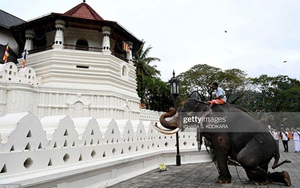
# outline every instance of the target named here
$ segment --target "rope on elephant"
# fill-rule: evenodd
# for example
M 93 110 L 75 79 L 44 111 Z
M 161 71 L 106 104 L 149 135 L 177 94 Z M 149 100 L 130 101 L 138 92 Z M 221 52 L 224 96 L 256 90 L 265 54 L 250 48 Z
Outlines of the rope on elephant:
M 216 160 L 212 146 L 210 141 L 208 141 L 205 137 L 204 139 L 204 143 L 206 150 L 210 156 L 213 162 L 214 161 Z
M 216 162 L 216 157 L 215 157 L 213 149 L 210 141 L 208 141 L 205 137 L 204 139 L 204 144 L 206 148 L 206 150 L 209 154 L 212 160 L 212 162 L 214 162 L 217 168 L 217 169 L 219 173 L 219 169 L 218 166 Z M 237 169 L 237 166 L 241 166 L 241 164 L 234 160 L 230 158 L 228 158 L 228 164 L 231 164 L 235 166 L 236 172 L 238 177 L 241 182 L 242 183 L 246 185 L 246 184 L 250 184 L 249 180 L 243 181 L 241 178 L 239 173 Z
M 241 183 L 247 185 L 245 184 L 250 184 L 250 181 L 249 180 L 243 181 L 241 178 L 237 169 L 237 166 L 235 165 L 236 172 L 238 177 L 241 182 Z
M 238 177 L 241 182 L 241 183 L 246 184 L 250 184 L 250 182 L 246 180 L 247 181 L 243 181 L 241 178 L 239 173 L 237 169 L 237 166 L 241 166 L 241 164 L 236 161 L 229 158 L 228 157 L 228 162 L 233 164 L 235 166 L 236 172 Z

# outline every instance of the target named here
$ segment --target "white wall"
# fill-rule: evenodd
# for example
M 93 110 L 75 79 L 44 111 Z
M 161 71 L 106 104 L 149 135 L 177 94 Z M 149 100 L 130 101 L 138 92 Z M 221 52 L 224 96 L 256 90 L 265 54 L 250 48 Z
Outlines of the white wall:
M 50 77 L 44 76 L 47 74 L 38 75 L 35 70 L 29 64 L 25 69 L 19 69 L 14 63 L 10 62 L 5 64 L 0 65 L 0 115 L 4 115 L 8 113 L 29 111 L 41 118 L 45 116 L 67 114 L 71 117 L 85 117 L 106 118 L 129 119 L 136 120 L 140 118 L 139 98 L 136 93 L 135 85 L 128 77 L 123 79 L 121 75 L 118 75 L 118 79 L 112 80 L 103 78 L 103 79 L 96 80 L 85 78 L 77 83 L 73 83 L 75 78 L 57 78 L 47 71 Z M 43 72 L 43 66 L 37 69 Z M 61 74 L 70 71 L 65 69 Z M 122 66 L 117 67 L 121 72 Z M 43 80 L 48 80 L 45 84 Z M 110 83 L 114 81 L 114 86 Z M 81 71 L 77 74 L 83 74 Z
M 80 188 L 89 186 L 96 187 L 112 184 L 158 167 L 160 163 L 171 164 L 175 164 L 175 135 L 163 135 L 155 131 L 152 121 L 102 119 L 88 118 L 71 118 L 67 115 L 53 116 L 47 116 L 40 119 L 28 112 L 8 114 L 0 118 L 0 133 L 1 137 L 0 150 L 0 184 L 19 184 L 23 186 L 35 187 L 55 186 L 63 182 L 69 186 L 76 188 Z M 197 151 L 196 132 L 180 132 L 180 147 L 183 163 L 210 161 L 208 155 Z M 76 177 L 76 183 L 70 181 L 73 178 Z M 88 173 L 91 179 L 86 179 Z M 95 171 L 99 174 L 91 173 Z

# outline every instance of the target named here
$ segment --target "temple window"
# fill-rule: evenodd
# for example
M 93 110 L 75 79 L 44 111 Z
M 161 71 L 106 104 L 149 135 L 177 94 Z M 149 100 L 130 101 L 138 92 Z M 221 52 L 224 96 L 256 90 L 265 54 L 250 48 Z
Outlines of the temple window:
M 89 49 L 88 41 L 85 39 L 79 39 L 78 41 L 77 39 L 76 46 L 76 50 L 83 50 L 88 51 Z
M 122 76 L 127 76 L 128 75 L 127 71 L 127 67 L 124 65 L 122 68 Z

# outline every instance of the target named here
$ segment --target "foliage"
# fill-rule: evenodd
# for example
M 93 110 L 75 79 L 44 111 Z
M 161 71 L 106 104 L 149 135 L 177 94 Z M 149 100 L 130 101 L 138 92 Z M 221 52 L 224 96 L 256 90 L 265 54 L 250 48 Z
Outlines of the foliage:
M 146 90 L 146 97 L 145 95 L 146 100 L 147 108 L 152 110 L 161 111 L 168 111 L 169 107 L 173 106 L 173 100 L 170 94 L 170 86 L 168 83 L 164 82 L 161 80 L 160 79 L 147 77 L 145 80 Z
M 158 58 L 152 57 L 148 57 L 148 55 L 150 51 L 152 48 L 153 47 L 149 46 L 145 49 L 144 48 L 145 42 L 143 42 L 143 43 L 137 51 L 133 59 L 133 62 L 136 68 L 137 87 L 137 91 L 142 103 L 145 99 L 145 94 L 147 87 L 145 80 L 149 79 L 147 78 L 157 78 L 160 73 L 161 72 L 156 69 L 156 65 L 151 66 L 150 63 L 152 63 L 154 61 L 160 61 L 160 59 Z
M 257 87 L 261 92 L 261 96 L 258 101 L 259 107 L 261 109 L 264 111 L 269 112 L 296 111 L 300 111 L 299 101 L 300 103 L 300 83 L 297 79 L 292 79 L 287 76 L 280 75 L 275 77 L 269 77 L 266 75 L 261 75 L 260 77 L 251 79 L 252 84 L 257 86 Z
M 187 92 L 185 94 L 189 96 L 190 95 L 195 91 L 199 92 L 200 97 L 203 101 L 207 98 L 211 85 L 214 81 L 218 80 L 218 73 L 221 72 L 221 69 L 210 66 L 206 64 L 199 64 L 194 66 L 187 71 L 180 74 L 178 77 L 180 80 L 181 87 Z
M 160 71 L 156 69 L 157 65 L 151 65 L 152 62 L 156 61 L 160 61 L 160 59 L 155 57 L 150 57 L 148 56 L 152 47 L 150 46 L 144 49 L 145 42 L 140 46 L 134 57 L 133 62 L 136 68 L 137 88 L 138 95 L 140 98 L 142 104 L 146 104 L 146 108 L 159 111 L 165 111 L 172 105 L 172 100 L 170 94 L 170 89 L 167 83 L 163 82 L 158 76 L 160 75 Z
M 292 79 L 287 76 L 281 75 L 273 77 L 262 75 L 257 78 L 248 78 L 244 71 L 235 68 L 225 70 L 205 64 L 199 64 L 194 66 L 187 71 L 177 76 L 180 81 L 180 94 L 178 102 L 180 108 L 180 102 L 191 96 L 197 97 L 200 100 L 205 101 L 209 100 L 212 96 L 211 86 L 213 82 L 217 82 L 225 91 L 229 103 L 234 103 L 250 112 L 253 112 L 260 121 L 265 124 L 270 124 L 278 128 L 283 125 L 291 127 L 297 125 L 300 121 L 300 116 L 294 112 L 300 112 L 300 83 L 297 79 Z M 157 70 L 155 65 L 150 64 L 161 59 L 153 57 L 147 57 L 152 47 L 150 46 L 144 49 L 145 41 L 135 55 L 133 62 L 136 67 L 137 83 L 137 88 L 138 94 L 141 99 L 141 103 L 146 103 L 148 109 L 160 111 L 167 111 L 170 106 L 173 106 L 173 100 L 170 94 L 170 84 L 159 79 L 160 71 Z
M 289 78 L 288 76 L 280 75 L 274 77 L 270 77 L 266 75 L 261 75 L 260 77 L 251 79 L 252 84 L 257 86 L 257 88 L 261 91 L 261 95 L 257 98 L 256 102 L 256 106 L 258 110 L 265 113 L 265 117 L 264 119 L 266 124 L 271 124 L 279 128 L 282 124 L 288 127 L 292 127 L 296 125 L 300 122 L 300 117 L 294 112 L 300 112 L 300 83 L 298 80 Z
M 190 69 L 188 71 L 184 72 L 179 75 L 179 79 L 181 80 L 181 86 L 185 89 L 187 96 L 193 95 L 195 91 L 198 92 L 202 101 L 210 100 L 212 93 L 211 86 L 213 82 L 217 82 L 226 92 L 226 97 L 227 95 L 228 100 L 236 98 L 240 96 L 247 82 L 246 75 L 244 72 L 238 69 L 230 69 L 223 71 L 219 68 L 214 67 L 206 64 L 199 64 L 194 66 Z

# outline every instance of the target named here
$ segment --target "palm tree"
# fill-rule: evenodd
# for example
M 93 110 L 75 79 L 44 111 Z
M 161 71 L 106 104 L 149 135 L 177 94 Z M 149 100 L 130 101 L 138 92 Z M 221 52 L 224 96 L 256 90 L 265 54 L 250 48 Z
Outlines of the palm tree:
M 133 60 L 133 62 L 136 67 L 137 84 L 137 88 L 138 94 L 141 99 L 141 103 L 145 98 L 146 90 L 151 92 L 151 88 L 148 88 L 148 83 L 147 85 L 148 80 L 154 78 L 158 78 L 159 75 L 160 77 L 160 71 L 156 69 L 157 65 L 149 65 L 154 61 L 160 61 L 160 59 L 155 57 L 148 57 L 149 52 L 152 48 L 153 47 L 149 46 L 144 50 L 144 46 L 145 42 L 144 40 L 143 43 L 137 51 Z

